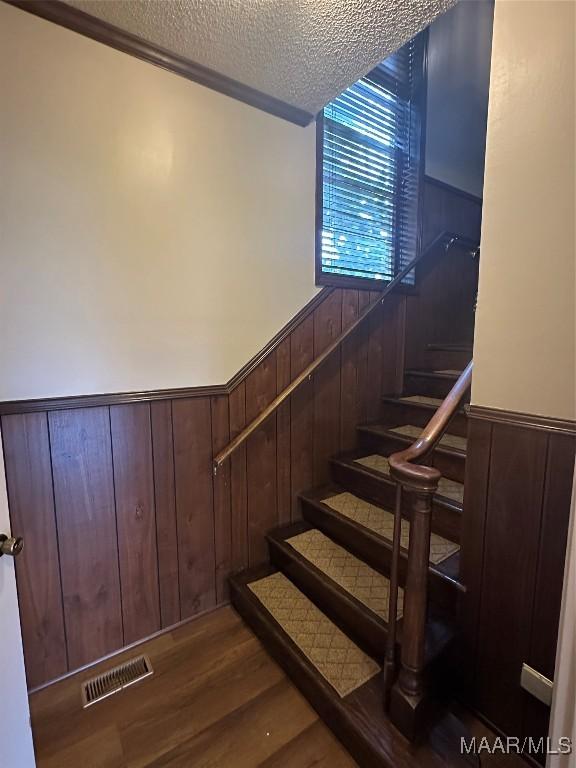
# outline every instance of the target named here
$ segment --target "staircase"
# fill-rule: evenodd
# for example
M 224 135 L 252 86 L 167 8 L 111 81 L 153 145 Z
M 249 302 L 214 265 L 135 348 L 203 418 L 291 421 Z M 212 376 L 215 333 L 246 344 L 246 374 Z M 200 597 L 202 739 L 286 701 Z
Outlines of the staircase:
M 405 370 L 403 395 L 384 398 L 379 423 L 357 426 L 358 450 L 331 458 L 331 483 L 299 495 L 302 520 L 269 533 L 270 565 L 238 574 L 231 579 L 232 603 L 361 766 L 407 766 L 476 765 L 474 759 L 459 755 L 460 724 L 450 713 L 438 711 L 431 719 L 427 740 L 412 744 L 393 726 L 384 709 L 382 671 L 387 636 L 396 482 L 391 478 L 388 457 L 412 445 L 457 380 L 461 371 L 449 370 L 435 371 Z M 459 549 L 466 453 L 466 415 L 460 410 L 427 460 L 443 474 L 432 504 L 432 526 L 428 580 L 429 605 L 425 640 L 425 674 L 431 685 L 443 670 L 443 662 L 454 636 L 453 622 L 458 594 L 463 588 L 459 581 Z M 401 587 L 407 574 L 407 551 L 410 532 L 410 493 L 403 496 L 399 577 Z M 399 588 L 397 642 L 402 647 L 403 590 Z

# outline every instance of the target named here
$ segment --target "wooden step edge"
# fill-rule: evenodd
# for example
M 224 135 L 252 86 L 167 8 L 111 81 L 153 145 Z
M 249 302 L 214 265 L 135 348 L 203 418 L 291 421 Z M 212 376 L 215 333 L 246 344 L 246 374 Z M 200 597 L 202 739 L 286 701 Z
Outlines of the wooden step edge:
M 392 549 L 392 542 L 382 537 L 341 514 L 327 505 L 319 497 L 319 490 L 299 494 L 299 499 L 302 504 L 304 519 L 325 532 L 339 544 L 347 549 L 357 557 L 363 560 L 376 570 L 384 575 L 388 575 L 388 571 L 383 565 L 379 552 L 385 550 L 390 556 Z M 429 563 L 429 574 L 445 586 L 458 592 L 465 593 L 467 587 L 454 576 L 451 561 L 460 554 L 456 553 L 439 564 Z M 306 516 L 307 507 L 315 510 L 322 516 L 310 520 Z M 408 555 L 406 550 L 400 549 L 400 559 L 405 568 Z M 365 543 L 372 554 L 368 559 L 360 544 Z M 330 524 L 323 528 L 322 518 Z M 336 493 L 343 492 L 340 488 Z
M 459 378 L 459 374 L 451 373 L 446 373 L 434 370 L 418 369 L 406 369 L 404 372 L 404 376 L 437 379 L 448 381 L 455 381 Z
M 390 395 L 386 395 L 381 398 L 381 400 L 384 404 L 402 407 L 409 407 L 429 412 L 433 414 L 437 411 L 441 403 L 437 405 L 435 404 L 423 403 L 415 401 L 409 401 L 402 398 L 407 397 L 412 397 L 412 395 L 400 395 L 396 396 Z M 462 406 L 455 411 L 456 415 L 467 419 L 468 417 L 465 408 Z M 442 402 L 443 398 L 436 398 Z
M 429 343 L 425 346 L 427 351 L 436 351 L 459 352 L 466 353 L 472 355 L 473 351 L 473 344 L 467 343 L 435 342 L 437 343 Z
M 373 437 L 384 439 L 392 439 L 399 442 L 403 445 L 409 446 L 414 442 L 416 438 L 394 432 L 378 423 L 372 424 L 365 424 L 357 426 L 357 430 L 362 433 L 367 434 Z M 454 458 L 465 460 L 467 455 L 467 451 L 458 449 L 448 446 L 437 444 L 431 453 L 439 453 Z
M 232 605 L 248 624 L 270 654 L 295 684 L 331 730 L 362 768 L 412 768 L 416 764 L 421 768 L 479 768 L 479 759 L 459 754 L 461 732 L 469 736 L 462 724 L 452 713 L 442 713 L 431 729 L 428 739 L 418 745 L 411 745 L 392 724 L 384 713 L 380 676 L 376 677 L 342 699 L 323 678 L 251 591 L 247 584 L 256 579 L 250 571 L 229 578 Z
M 355 459 L 366 456 L 366 451 L 357 451 L 352 454 L 348 453 L 335 456 L 330 458 L 330 464 L 339 465 L 357 473 L 368 480 L 381 482 L 393 488 L 397 485 L 391 476 L 370 467 L 358 463 Z M 463 505 L 462 503 L 436 492 L 433 498 L 433 503 L 444 508 L 462 515 L 463 511 Z M 368 496 L 365 500 L 371 500 Z M 359 493 L 354 495 L 362 495 Z

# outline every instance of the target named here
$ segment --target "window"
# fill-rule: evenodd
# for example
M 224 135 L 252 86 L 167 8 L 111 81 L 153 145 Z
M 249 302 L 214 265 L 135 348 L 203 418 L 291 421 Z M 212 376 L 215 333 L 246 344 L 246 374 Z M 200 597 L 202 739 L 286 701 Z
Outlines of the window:
M 418 206 L 421 171 L 420 153 L 422 120 L 423 66 L 425 39 L 422 33 L 388 58 L 326 106 L 319 121 L 318 138 L 321 157 L 318 162 L 318 221 L 316 270 L 318 283 L 333 285 L 345 284 L 367 286 L 365 281 L 390 281 L 416 254 L 418 243 Z

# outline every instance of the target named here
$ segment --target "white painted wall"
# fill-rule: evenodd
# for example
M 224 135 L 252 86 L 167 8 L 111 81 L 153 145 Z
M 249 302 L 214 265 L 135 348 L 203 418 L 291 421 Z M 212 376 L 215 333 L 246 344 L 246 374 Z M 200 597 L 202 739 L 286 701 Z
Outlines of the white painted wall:
M 575 200 L 575 3 L 552 0 L 496 0 L 488 124 L 478 308 L 476 321 L 472 399 L 473 404 L 567 419 L 576 418 Z
M 225 383 L 314 295 L 315 127 L 299 128 L 0 2 L 0 361 L 0 400 Z

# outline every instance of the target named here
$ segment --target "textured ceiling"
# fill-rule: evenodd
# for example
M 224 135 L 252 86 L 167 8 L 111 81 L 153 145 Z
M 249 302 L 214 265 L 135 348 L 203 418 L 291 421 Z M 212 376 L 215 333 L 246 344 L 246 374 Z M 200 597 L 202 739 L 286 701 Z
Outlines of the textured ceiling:
M 306 111 L 315 114 L 329 101 L 428 24 L 439 14 L 455 4 L 456 0 L 65 0 L 68 4 L 175 53 Z

